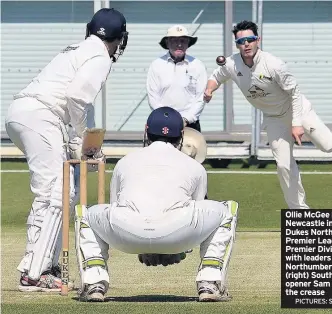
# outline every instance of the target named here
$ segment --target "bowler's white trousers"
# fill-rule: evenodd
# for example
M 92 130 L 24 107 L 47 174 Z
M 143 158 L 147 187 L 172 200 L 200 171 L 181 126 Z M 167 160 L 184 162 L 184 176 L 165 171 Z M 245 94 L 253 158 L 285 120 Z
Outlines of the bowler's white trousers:
M 292 136 L 292 118 L 291 113 L 289 113 L 282 118 L 278 117 L 264 117 L 264 124 L 266 128 L 269 143 L 275 160 L 277 165 L 277 170 L 280 183 L 284 196 L 286 202 L 289 208 L 294 209 L 308 209 L 309 207 L 306 203 L 305 192 L 302 184 L 298 166 L 293 155 L 294 140 Z M 324 152 L 332 152 L 332 132 L 317 115 L 312 108 L 304 108 L 302 125 L 306 135 L 318 149 Z
M 95 205 L 88 208 L 82 222 L 85 227 L 80 229 L 80 249 L 83 256 L 83 264 L 88 265 L 90 261 L 97 259 L 108 260 L 108 252 L 109 246 L 123 252 L 132 254 L 145 253 L 173 254 L 180 253 L 200 245 L 200 255 L 204 266 L 204 260 L 214 261 L 215 267 L 200 267 L 196 280 L 217 281 L 221 282 L 226 279 L 221 277 L 221 270 L 224 256 L 228 245 L 235 232 L 230 226 L 233 219 L 232 213 L 226 202 L 220 202 L 208 200 L 191 201 L 185 206 L 163 213 L 156 217 L 145 217 L 127 207 L 116 207 L 116 204 Z M 109 275 L 106 267 L 86 267 L 83 273 L 83 284 L 92 284 L 102 281 L 109 283 Z
M 60 233 L 62 210 L 62 181 L 63 163 L 67 158 L 66 148 L 62 131 L 60 118 L 53 114 L 50 110 L 37 100 L 29 97 L 14 100 L 9 109 L 6 119 L 6 127 L 7 133 L 13 142 L 25 155 L 30 171 L 30 186 L 31 190 L 34 195 L 34 200 L 27 221 L 27 243 L 25 255 L 18 267 L 18 271 L 27 273 L 33 279 L 38 280 L 42 272 L 49 270 L 52 266 L 57 264 L 60 250 L 61 248 Z M 71 176 L 71 185 L 72 189 L 70 194 L 72 198 L 74 197 L 73 170 Z M 37 265 L 37 260 L 42 261 L 40 266 Z M 43 254 L 41 247 L 46 246 Z M 51 213 L 54 213 L 53 218 Z

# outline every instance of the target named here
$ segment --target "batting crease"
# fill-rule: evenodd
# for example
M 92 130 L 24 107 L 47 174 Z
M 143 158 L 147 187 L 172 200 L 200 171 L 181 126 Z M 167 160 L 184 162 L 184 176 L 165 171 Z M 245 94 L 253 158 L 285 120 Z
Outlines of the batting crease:
M 278 173 L 275 171 L 252 171 L 232 170 L 207 170 L 208 175 L 209 174 L 253 174 L 274 175 Z M 311 175 L 332 175 L 332 171 L 303 171 L 299 173 L 306 175 L 306 174 Z M 28 170 L 1 170 L 1 173 L 27 173 L 30 171 Z M 104 172 L 109 173 L 113 173 L 113 170 L 107 170 Z

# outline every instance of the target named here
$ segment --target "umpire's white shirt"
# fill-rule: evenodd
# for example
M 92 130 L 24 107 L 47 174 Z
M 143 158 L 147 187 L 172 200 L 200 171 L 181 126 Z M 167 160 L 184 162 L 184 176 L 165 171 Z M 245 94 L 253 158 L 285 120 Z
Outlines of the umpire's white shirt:
M 168 52 L 167 54 L 153 61 L 149 68 L 147 79 L 147 87 L 148 99 L 151 109 L 155 109 L 164 106 L 169 106 L 179 111 L 182 116 L 192 123 L 198 120 L 204 108 L 203 96 L 207 82 L 207 73 L 204 64 L 199 60 L 187 54 L 182 62 L 175 63 Z
M 111 194 L 110 198 L 111 204 L 117 203 L 119 206 L 123 206 L 129 208 L 145 217 L 154 216 L 158 216 L 166 212 L 186 205 L 191 200 L 203 200 L 207 192 L 207 175 L 203 166 L 192 158 L 181 152 L 173 146 L 171 144 L 157 141 L 146 147 L 130 153 L 121 159 L 117 164 L 114 170 L 111 183 Z
M 87 124 L 86 106 L 93 103 L 96 97 L 106 80 L 111 68 L 112 63 L 105 44 L 97 37 L 93 35 L 80 43 L 69 46 L 61 52 L 32 80 L 30 84 L 15 96 L 14 99 L 25 97 L 32 97 L 37 99 L 50 109 L 53 113 L 60 117 L 65 124 L 71 123 L 75 128 L 80 137 Z
M 254 58 L 254 65 L 250 68 L 244 63 L 240 53 L 234 54 L 226 59 L 225 66 L 218 67 L 213 73 L 209 79 L 216 81 L 218 85 L 223 83 L 230 79 L 234 81 L 240 89 L 248 101 L 255 107 L 261 110 L 266 117 L 282 117 L 291 111 L 293 116 L 292 126 L 301 126 L 302 122 L 303 110 L 309 111 L 311 107 L 310 102 L 301 94 L 294 76 L 290 73 L 285 63 L 280 59 L 264 51 L 258 50 Z

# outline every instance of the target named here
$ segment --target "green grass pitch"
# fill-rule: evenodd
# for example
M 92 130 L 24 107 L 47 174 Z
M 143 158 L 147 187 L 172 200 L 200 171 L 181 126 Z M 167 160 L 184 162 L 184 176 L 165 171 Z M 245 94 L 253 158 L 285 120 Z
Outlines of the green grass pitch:
M 225 303 L 198 303 L 196 296 L 195 277 L 199 261 L 199 252 L 197 247 L 180 265 L 165 267 L 146 267 L 138 262 L 136 255 L 124 254 L 115 250 L 111 250 L 109 265 L 111 281 L 106 302 L 101 304 L 90 304 L 78 302 L 76 292 L 71 292 L 67 298 L 57 294 L 35 293 L 22 293 L 17 290 L 19 275 L 16 269 L 24 251 L 25 243 L 25 225 L 32 199 L 32 195 L 29 188 L 29 174 L 25 172 L 1 172 L 1 179 L 1 295 L 2 313 L 70 313 L 74 314 L 93 313 L 142 313 L 146 314 L 159 313 L 226 313 L 328 313 L 330 310 L 316 310 L 304 309 L 300 310 L 280 309 L 280 211 L 285 205 L 276 174 L 222 173 L 209 174 L 209 198 L 219 200 L 234 199 L 240 203 L 237 237 L 229 271 L 229 289 L 233 297 L 232 301 Z M 332 208 L 331 189 L 332 174 L 303 174 L 302 177 L 309 205 L 313 208 Z M 70 276 L 78 285 L 79 279 L 74 252 L 73 234 L 71 230 Z M 96 202 L 96 174 L 89 174 L 89 189 L 88 201 L 91 205 Z M 303 165 L 300 170 L 311 171 L 323 171 L 332 172 L 332 165 Z M 2 170 L 27 169 L 25 163 L 1 162 Z M 109 172 L 106 177 L 107 199 L 111 174 Z M 241 169 L 231 165 L 230 169 L 246 172 L 257 169 Z M 264 171 L 275 171 L 275 165 L 269 165 Z M 113 165 L 107 165 L 107 169 L 112 169 Z

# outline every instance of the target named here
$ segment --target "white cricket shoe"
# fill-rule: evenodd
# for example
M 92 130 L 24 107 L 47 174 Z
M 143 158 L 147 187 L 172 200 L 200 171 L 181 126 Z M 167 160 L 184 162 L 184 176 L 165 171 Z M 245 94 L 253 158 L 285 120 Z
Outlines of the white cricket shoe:
M 104 283 L 103 282 L 99 282 L 95 284 L 86 284 L 83 291 L 81 291 L 79 297 L 80 301 L 87 302 L 104 302 L 107 289 Z
M 21 273 L 20 283 L 18 287 L 18 290 L 22 292 L 61 292 L 61 285 L 62 287 L 61 279 L 49 273 L 50 274 L 45 274 L 41 276 L 39 280 L 33 280 L 29 278 L 27 274 L 23 273 L 22 275 Z M 68 289 L 69 291 L 73 290 L 74 286 L 73 282 L 69 282 L 68 285 Z
M 225 302 L 229 301 L 233 298 L 232 297 L 229 293 L 226 287 L 221 287 L 221 286 L 220 282 L 200 281 L 201 282 L 197 282 L 197 287 L 199 298 L 199 302 Z

